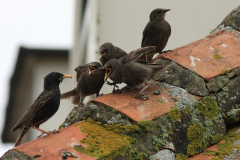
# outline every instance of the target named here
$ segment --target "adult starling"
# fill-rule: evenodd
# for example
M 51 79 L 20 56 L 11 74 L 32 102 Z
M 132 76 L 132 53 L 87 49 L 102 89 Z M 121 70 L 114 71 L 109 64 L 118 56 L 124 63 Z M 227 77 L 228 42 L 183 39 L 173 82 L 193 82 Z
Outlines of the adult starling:
M 126 83 L 130 87 L 141 84 L 144 82 L 146 84 L 144 88 L 139 92 L 136 94 L 142 94 L 144 90 L 148 87 L 148 80 L 149 80 L 158 72 L 162 72 L 162 73 L 167 69 L 166 65 L 153 64 L 149 64 L 145 62 L 132 61 L 135 59 L 135 58 L 144 53 L 147 53 L 155 49 L 155 47 L 149 46 L 150 47 L 141 48 L 128 54 L 128 55 L 121 58 L 119 60 L 115 59 L 110 60 L 100 69 L 105 69 L 106 71 L 104 79 L 106 80 L 108 76 L 111 80 L 112 80 L 117 83 L 122 83 L 122 82 Z
M 69 75 L 65 75 L 57 72 L 50 72 L 44 79 L 44 89 L 42 92 L 34 102 L 32 106 L 28 109 L 22 117 L 13 128 L 12 132 L 20 128 L 20 135 L 17 140 L 15 147 L 19 145 L 20 145 L 21 142 L 23 137 L 28 131 L 31 127 L 38 130 L 42 132 L 42 134 L 38 137 L 41 137 L 44 133 L 47 134 L 55 133 L 56 131 L 51 132 L 47 132 L 43 130 L 39 129 L 39 126 L 53 116 L 57 111 L 59 107 L 60 103 L 60 91 L 59 86 L 60 82 L 62 82 L 64 78 L 71 78 L 73 77 Z
M 100 63 L 98 62 L 92 62 L 88 64 L 87 63 L 88 67 L 87 70 L 85 72 L 81 73 L 81 76 L 79 77 L 77 87 L 72 90 L 65 93 L 61 94 L 61 99 L 71 99 L 73 104 L 80 106 L 83 106 L 83 102 L 85 97 L 90 95 L 95 94 L 98 96 L 99 96 L 99 92 L 101 89 L 104 83 L 104 77 L 105 71 L 103 70 L 99 70 L 100 67 L 102 67 Z
M 118 59 L 126 55 L 127 55 L 127 53 L 121 49 L 115 46 L 114 47 L 112 43 L 105 43 L 101 45 L 98 52 L 100 55 L 100 61 L 102 64 L 103 65 L 108 61 L 111 59 Z
M 141 61 L 145 61 L 150 62 L 152 59 L 155 53 L 157 53 L 161 54 L 166 45 L 171 34 L 171 27 L 169 23 L 164 19 L 165 17 L 166 12 L 170 10 L 171 9 L 167 9 L 157 8 L 158 9 L 154 9 L 150 14 L 150 20 L 147 24 L 143 32 L 143 36 L 142 40 L 141 47 L 152 46 L 156 46 L 156 50 L 153 51 L 147 54 L 141 56 L 138 60 Z

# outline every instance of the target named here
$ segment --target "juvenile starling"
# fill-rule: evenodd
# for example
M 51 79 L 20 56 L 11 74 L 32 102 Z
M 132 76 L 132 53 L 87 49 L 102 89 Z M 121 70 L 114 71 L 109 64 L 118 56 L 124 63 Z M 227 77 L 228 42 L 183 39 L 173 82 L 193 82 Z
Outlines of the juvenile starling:
M 150 80 L 157 72 L 161 72 L 163 73 L 167 69 L 166 65 L 153 64 L 149 64 L 145 62 L 143 62 L 133 61 L 134 57 L 136 57 L 140 54 L 146 53 L 151 51 L 155 49 L 155 47 L 154 47 L 148 46 L 150 47 L 141 48 L 137 50 L 132 52 L 126 56 L 118 60 L 116 59 L 109 60 L 104 66 L 99 69 L 105 69 L 106 71 L 104 79 L 106 80 L 107 78 L 108 77 L 115 82 L 120 83 L 124 82 L 125 83 L 130 87 L 141 84 L 144 82 L 146 84 L 144 88 L 139 92 L 136 94 L 142 94 L 144 90 L 148 87 L 148 80 Z
M 87 70 L 85 72 L 81 73 L 81 76 L 79 77 L 77 87 L 72 90 L 65 93 L 61 94 L 61 99 L 71 99 L 73 104 L 80 106 L 83 106 L 83 102 L 85 97 L 90 95 L 95 94 L 98 96 L 99 96 L 99 92 L 101 89 L 104 83 L 104 77 L 105 71 L 103 70 L 99 70 L 100 67 L 102 67 L 100 63 L 98 62 L 92 62 L 88 64 L 87 63 L 88 67 Z
M 170 10 L 171 9 L 166 9 L 156 8 L 158 9 L 154 9 L 150 14 L 150 20 L 147 24 L 143 32 L 143 36 L 142 40 L 141 47 L 152 46 L 156 46 L 156 50 L 153 51 L 147 54 L 141 56 L 138 60 L 141 61 L 145 61 L 150 62 L 152 59 L 155 53 L 157 53 L 161 54 L 166 45 L 171 34 L 171 27 L 169 23 L 164 19 L 165 17 L 166 12 Z
M 100 61 L 102 64 L 103 65 L 108 61 L 111 59 L 118 59 L 126 55 L 127 55 L 127 53 L 121 49 L 115 46 L 114 47 L 112 43 L 105 43 L 101 45 L 98 52 L 100 55 Z
M 42 133 L 39 137 L 44 134 L 44 133 L 49 135 L 50 134 L 56 132 L 56 131 L 51 132 L 47 132 L 43 130 L 39 129 L 39 126 L 53 116 L 57 111 L 59 107 L 60 103 L 60 91 L 59 86 L 60 82 L 62 82 L 64 78 L 71 78 L 73 77 L 69 75 L 65 75 L 57 72 L 50 72 L 44 79 L 44 89 L 42 92 L 34 102 L 33 104 L 25 113 L 15 126 L 13 127 L 12 132 L 20 128 L 20 135 L 17 140 L 15 147 L 19 145 L 20 145 L 21 142 L 23 137 L 28 131 L 31 127 L 42 132 Z
M 76 81 L 78 82 L 79 79 L 82 74 L 83 73 L 87 71 L 88 69 L 88 64 L 83 64 L 85 65 L 80 65 L 74 69 L 77 73 L 76 74 Z

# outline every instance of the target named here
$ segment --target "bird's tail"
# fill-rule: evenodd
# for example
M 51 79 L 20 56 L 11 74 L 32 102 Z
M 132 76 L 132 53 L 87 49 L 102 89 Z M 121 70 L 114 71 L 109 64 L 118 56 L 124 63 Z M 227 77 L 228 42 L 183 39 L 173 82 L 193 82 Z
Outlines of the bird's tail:
M 62 94 L 61 95 L 61 99 L 67 99 L 71 100 L 73 104 L 78 105 L 80 102 L 80 97 L 77 92 L 75 87 L 73 90 L 66 92 Z
M 16 147 L 20 145 L 22 140 L 24 136 L 28 131 L 30 128 L 31 127 L 22 127 L 24 128 L 20 129 L 20 134 L 16 142 L 14 147 Z

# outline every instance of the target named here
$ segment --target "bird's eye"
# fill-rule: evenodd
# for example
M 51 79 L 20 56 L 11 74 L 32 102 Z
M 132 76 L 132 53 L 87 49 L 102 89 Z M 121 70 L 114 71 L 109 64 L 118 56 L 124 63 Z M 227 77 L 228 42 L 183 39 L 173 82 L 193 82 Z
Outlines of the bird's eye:
M 94 66 L 94 68 L 97 68 L 97 66 Z
M 157 14 L 159 14 L 163 11 L 158 11 Z
M 107 49 L 103 50 L 106 52 L 109 50 Z

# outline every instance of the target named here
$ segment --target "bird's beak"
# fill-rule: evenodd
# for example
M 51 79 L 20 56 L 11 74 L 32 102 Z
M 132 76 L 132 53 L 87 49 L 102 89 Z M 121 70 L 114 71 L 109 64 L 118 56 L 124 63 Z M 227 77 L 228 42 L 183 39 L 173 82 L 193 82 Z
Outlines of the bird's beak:
M 166 13 L 167 12 L 171 10 L 169 9 L 164 9 L 164 13 Z
M 93 66 L 89 66 L 89 74 L 90 74 L 96 70 Z
M 65 79 L 63 78 L 73 78 L 73 76 L 69 75 L 65 75 L 61 78 Z
M 106 53 L 102 50 L 100 50 L 96 53 L 100 53 L 100 55 L 99 59 Z
M 109 73 L 110 75 L 111 69 L 110 68 L 106 68 L 102 67 L 98 69 L 105 69 L 106 73 L 105 71 L 104 83 L 108 77 Z

